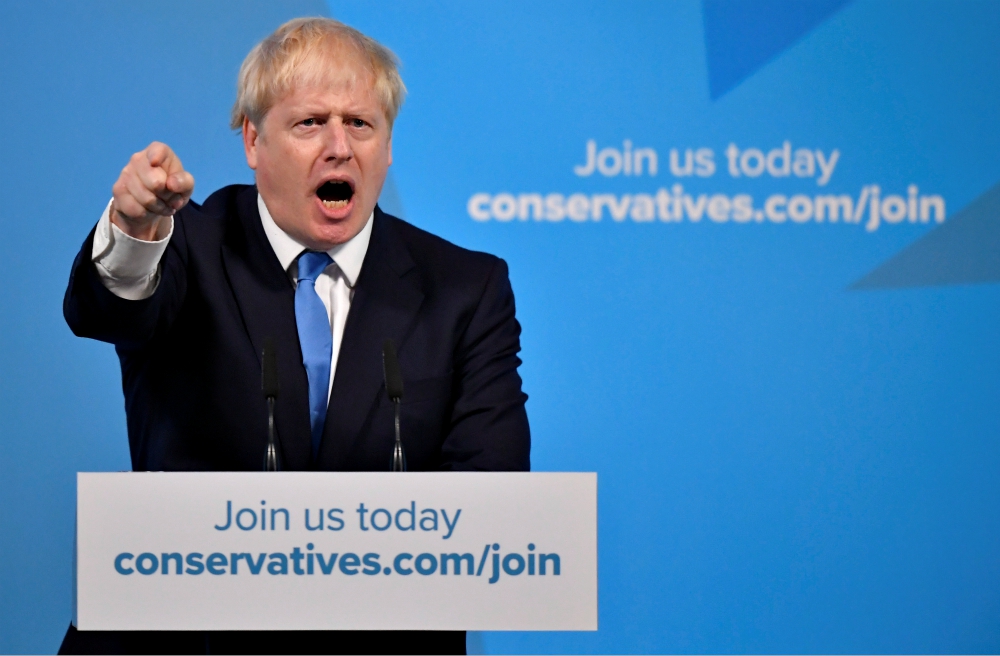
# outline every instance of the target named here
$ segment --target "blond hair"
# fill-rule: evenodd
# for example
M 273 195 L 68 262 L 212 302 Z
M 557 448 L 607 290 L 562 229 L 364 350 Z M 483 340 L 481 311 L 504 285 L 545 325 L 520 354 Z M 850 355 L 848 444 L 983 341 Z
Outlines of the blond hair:
M 260 129 L 267 113 L 276 102 L 289 92 L 294 84 L 308 78 L 314 79 L 322 76 L 323 70 L 303 70 L 303 64 L 334 55 L 346 45 L 369 62 L 374 79 L 374 91 L 391 128 L 405 97 L 406 89 L 398 71 L 398 59 L 392 51 L 355 29 L 330 18 L 295 18 L 285 23 L 253 48 L 244 60 L 238 76 L 237 97 L 232 110 L 230 126 L 238 130 L 246 118 Z

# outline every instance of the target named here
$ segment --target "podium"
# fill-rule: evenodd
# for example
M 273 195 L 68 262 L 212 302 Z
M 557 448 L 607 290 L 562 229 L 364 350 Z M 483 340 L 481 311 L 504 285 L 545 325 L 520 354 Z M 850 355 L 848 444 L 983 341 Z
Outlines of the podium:
M 409 473 L 243 472 L 78 473 L 77 523 L 74 588 L 74 624 L 82 630 L 597 630 L 596 473 L 413 472 Z

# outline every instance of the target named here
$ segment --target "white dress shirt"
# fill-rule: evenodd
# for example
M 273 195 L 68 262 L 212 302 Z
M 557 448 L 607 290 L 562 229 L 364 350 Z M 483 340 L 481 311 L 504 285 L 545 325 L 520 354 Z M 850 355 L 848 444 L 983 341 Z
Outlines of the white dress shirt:
M 129 300 L 140 300 L 150 297 L 156 290 L 160 277 L 159 263 L 173 233 L 173 217 L 160 224 L 155 242 L 132 238 L 111 222 L 109 214 L 110 201 L 98 224 L 93 242 L 92 259 L 103 285 L 118 297 Z M 360 232 L 350 240 L 327 251 L 333 261 L 315 281 L 315 289 L 327 311 L 332 331 L 332 355 L 328 396 L 331 392 L 347 317 L 354 294 L 354 289 L 369 245 L 373 221 L 373 213 Z M 259 193 L 258 206 L 264 231 L 275 254 L 294 285 L 297 285 L 297 257 L 308 249 L 285 232 L 275 223 Z

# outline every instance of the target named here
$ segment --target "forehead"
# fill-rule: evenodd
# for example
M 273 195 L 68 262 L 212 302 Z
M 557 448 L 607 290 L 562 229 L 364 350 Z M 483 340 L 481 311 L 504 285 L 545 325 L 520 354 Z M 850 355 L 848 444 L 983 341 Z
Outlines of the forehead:
M 374 99 L 375 76 L 370 63 L 363 53 L 351 43 L 331 42 L 309 50 L 297 61 L 291 62 L 287 75 L 287 83 L 285 96 L 299 95 L 303 92 L 318 92 L 329 91 L 354 95 L 370 95 Z

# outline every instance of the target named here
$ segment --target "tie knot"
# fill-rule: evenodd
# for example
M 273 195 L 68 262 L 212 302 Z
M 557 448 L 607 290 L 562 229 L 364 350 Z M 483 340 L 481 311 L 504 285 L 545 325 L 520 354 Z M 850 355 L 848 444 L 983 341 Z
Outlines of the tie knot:
M 316 279 L 333 260 L 326 252 L 305 251 L 299 258 L 298 263 L 298 279 L 300 282 L 304 280 L 315 281 Z

